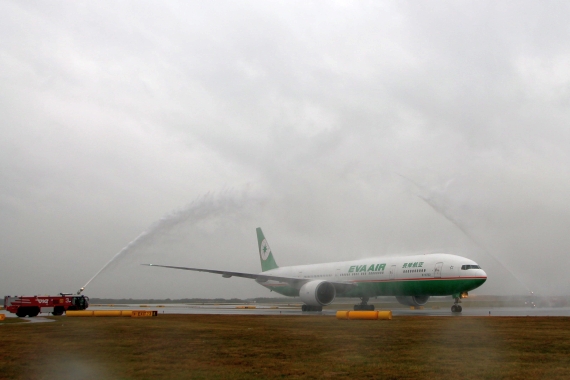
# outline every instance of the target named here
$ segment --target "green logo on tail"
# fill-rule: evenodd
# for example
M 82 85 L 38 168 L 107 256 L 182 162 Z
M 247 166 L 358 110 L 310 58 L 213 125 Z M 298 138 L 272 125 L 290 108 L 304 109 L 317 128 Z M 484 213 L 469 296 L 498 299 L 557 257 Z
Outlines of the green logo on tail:
M 267 260 L 268 257 L 271 252 L 271 251 L 266 240 L 264 239 L 261 244 L 260 252 L 262 260 L 264 261 Z
M 265 271 L 278 268 L 270 248 L 262 232 L 261 227 L 256 229 L 257 234 L 259 251 L 261 262 L 262 271 Z

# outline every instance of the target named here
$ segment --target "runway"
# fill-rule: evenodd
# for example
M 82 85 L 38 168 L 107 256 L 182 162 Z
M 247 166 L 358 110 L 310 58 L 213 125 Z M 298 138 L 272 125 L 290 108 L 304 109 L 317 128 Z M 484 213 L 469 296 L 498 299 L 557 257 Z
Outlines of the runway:
M 254 305 L 248 304 L 233 305 L 223 304 L 149 304 L 145 305 L 129 304 L 115 304 L 113 305 L 96 305 L 89 307 L 89 310 L 157 310 L 159 314 L 192 314 L 215 315 L 276 315 L 299 316 L 315 315 L 332 316 L 336 315 L 336 310 L 326 309 L 321 312 L 301 312 L 300 306 L 287 304 L 280 305 L 270 304 L 258 304 Z M 511 307 L 496 308 L 464 307 L 462 313 L 452 313 L 448 308 L 434 309 L 427 307 L 420 310 L 412 310 L 404 308 L 394 308 L 384 307 L 376 305 L 376 310 L 391 310 L 394 316 L 454 317 L 463 316 L 523 317 L 527 316 L 540 317 L 570 317 L 570 307 L 548 308 L 521 308 Z M 52 321 L 42 317 L 51 316 L 50 314 L 42 314 L 34 318 L 23 318 L 35 323 Z M 15 317 L 15 315 L 3 310 L 0 311 L 8 317 Z M 348 304 L 346 307 L 337 310 L 351 310 Z
M 287 304 L 280 305 L 270 304 L 243 305 L 187 304 L 165 304 L 155 305 L 150 304 L 146 305 L 115 305 L 111 306 L 101 305 L 89 307 L 93 310 L 118 309 L 128 309 L 135 310 L 148 309 L 157 310 L 159 314 L 201 314 L 224 315 L 281 315 L 296 316 L 312 315 L 335 316 L 337 309 L 326 309 L 321 312 L 301 312 L 300 306 Z M 394 316 L 439 316 L 443 317 L 462 316 L 497 316 L 514 317 L 535 316 L 570 317 L 570 308 L 518 308 L 514 307 L 494 308 L 470 308 L 464 307 L 462 313 L 452 313 L 449 308 L 433 309 L 426 307 L 420 310 L 412 310 L 405 308 L 383 308 L 381 304 L 376 306 L 376 310 L 391 310 Z M 337 310 L 351 310 L 351 305 L 346 307 Z M 250 309 L 246 309 L 242 307 L 255 307 Z

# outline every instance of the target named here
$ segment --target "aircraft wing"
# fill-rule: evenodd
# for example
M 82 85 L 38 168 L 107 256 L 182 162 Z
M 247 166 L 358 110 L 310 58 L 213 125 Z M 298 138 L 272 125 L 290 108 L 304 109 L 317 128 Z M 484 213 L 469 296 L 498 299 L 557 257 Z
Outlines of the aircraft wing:
M 304 278 L 286 277 L 270 275 L 225 271 L 206 269 L 185 267 L 171 266 L 152 264 L 140 264 L 142 265 L 167 268 L 193 271 L 220 274 L 223 278 L 238 277 L 247 278 L 256 280 L 256 282 L 261 283 L 268 281 L 276 281 L 287 284 L 295 288 L 300 289 L 303 284 L 315 280 L 310 278 Z M 342 293 L 356 286 L 354 283 L 342 282 L 326 281 L 333 285 L 338 293 Z

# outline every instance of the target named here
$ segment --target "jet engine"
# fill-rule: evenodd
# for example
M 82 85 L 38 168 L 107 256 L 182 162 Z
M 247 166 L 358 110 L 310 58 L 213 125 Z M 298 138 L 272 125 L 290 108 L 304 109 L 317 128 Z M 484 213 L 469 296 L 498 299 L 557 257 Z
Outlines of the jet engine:
M 335 287 L 330 283 L 326 281 L 319 280 L 315 280 L 306 283 L 300 288 L 299 295 L 301 299 L 306 305 L 317 306 L 325 306 L 330 304 L 335 299 L 336 293 Z
M 425 296 L 396 296 L 397 301 L 401 304 L 408 306 L 422 306 L 426 304 L 430 297 L 431 296 L 427 295 Z

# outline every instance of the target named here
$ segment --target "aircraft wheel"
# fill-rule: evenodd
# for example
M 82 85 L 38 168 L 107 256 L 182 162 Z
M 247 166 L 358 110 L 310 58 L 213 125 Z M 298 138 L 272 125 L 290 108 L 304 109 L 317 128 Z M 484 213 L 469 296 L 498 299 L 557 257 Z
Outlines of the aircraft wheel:
M 462 312 L 462 306 L 461 305 L 457 305 L 456 310 L 458 312 Z
M 456 304 L 452 305 L 451 310 L 452 312 L 456 312 L 457 310 L 456 309 L 456 305 L 454 305 Z
M 370 305 L 366 304 L 367 305 L 358 304 L 356 305 L 354 305 L 354 310 L 357 311 L 373 311 L 375 310 L 375 306 L 374 305 Z

